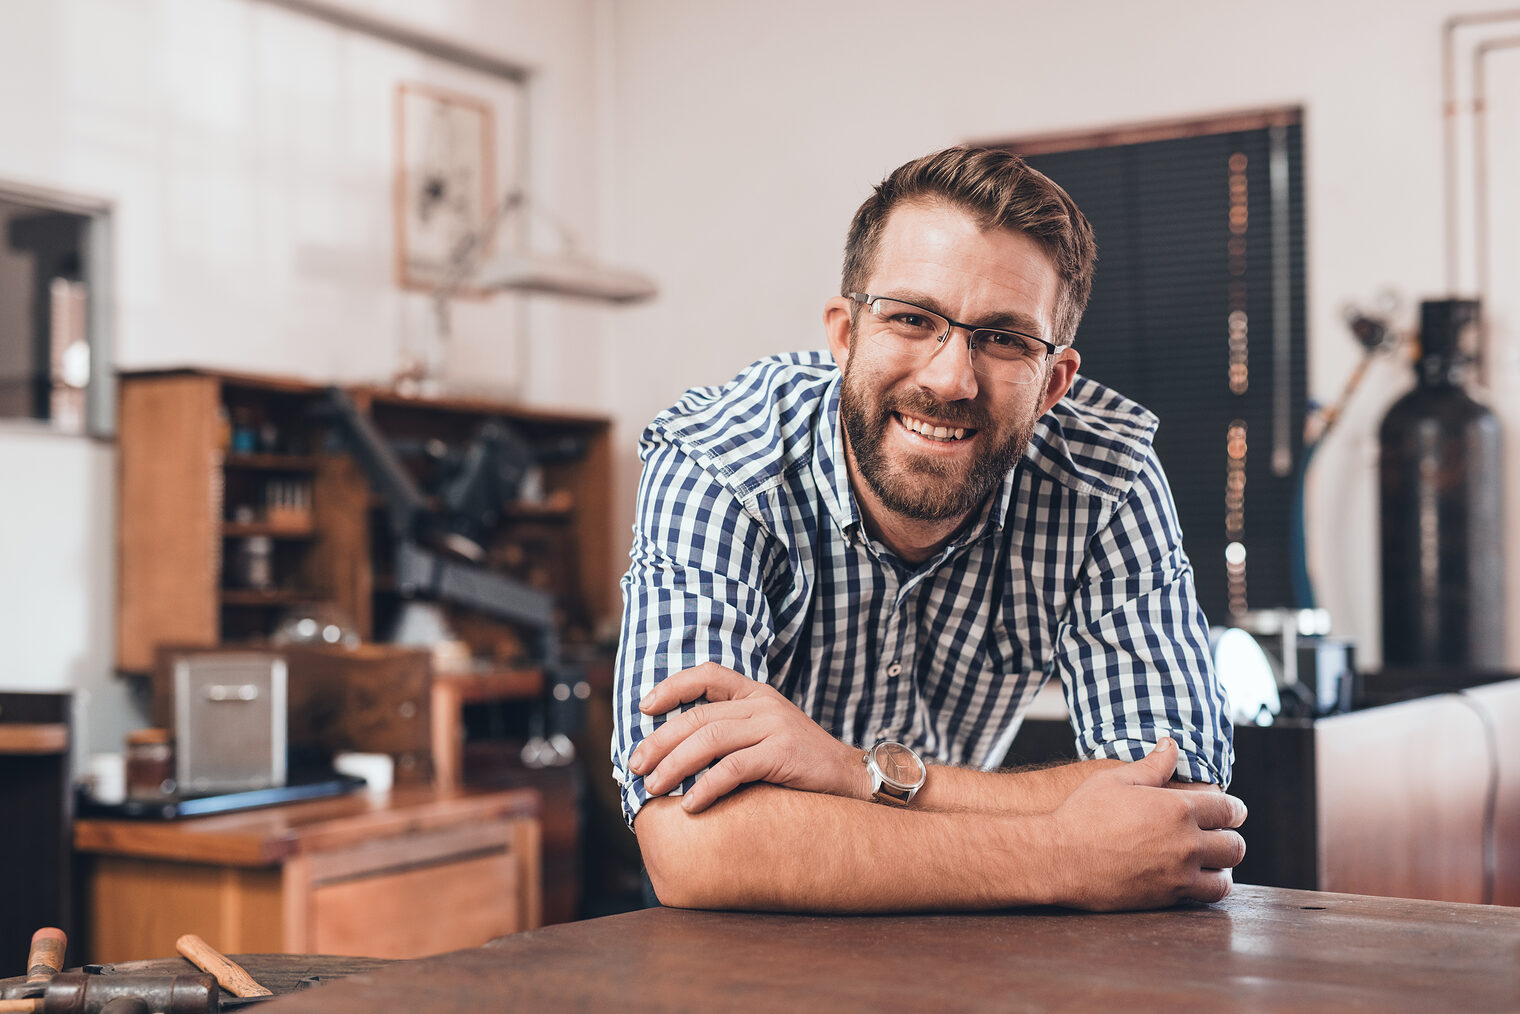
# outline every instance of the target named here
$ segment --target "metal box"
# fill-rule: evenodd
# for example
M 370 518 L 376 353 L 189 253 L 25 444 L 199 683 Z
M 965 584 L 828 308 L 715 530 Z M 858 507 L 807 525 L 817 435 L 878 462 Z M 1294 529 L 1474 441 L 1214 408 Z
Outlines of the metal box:
M 287 666 L 282 656 L 270 653 L 230 652 L 186 655 L 173 661 L 173 686 L 176 775 L 181 795 L 198 795 L 284 786 L 287 760 Z

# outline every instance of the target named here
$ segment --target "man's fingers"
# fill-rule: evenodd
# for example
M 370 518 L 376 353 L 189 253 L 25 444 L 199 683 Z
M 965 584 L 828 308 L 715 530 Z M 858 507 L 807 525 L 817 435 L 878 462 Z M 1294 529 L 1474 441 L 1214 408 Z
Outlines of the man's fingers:
M 686 778 L 712 765 L 720 759 L 755 745 L 765 738 L 766 733 L 757 723 L 743 719 L 710 721 L 674 746 L 665 757 L 644 779 L 646 790 L 652 794 L 660 794 L 672 790 Z
M 1220 793 L 1194 793 L 1187 796 L 1195 820 L 1200 828 L 1207 830 L 1240 827 L 1247 817 L 1247 808 L 1239 798 Z
M 1223 900 L 1230 892 L 1233 886 L 1233 877 L 1230 869 L 1204 869 L 1189 887 L 1182 892 L 1182 898 L 1203 902 L 1212 903 Z
M 641 742 L 630 757 L 629 765 L 634 774 L 644 774 L 655 769 L 668 754 L 673 749 L 702 727 L 711 722 L 750 717 L 751 709 L 749 705 L 733 701 L 700 704 L 668 720 Z
M 705 697 L 710 701 L 727 700 L 742 696 L 756 685 L 754 681 L 732 670 L 711 661 L 671 675 L 660 681 L 641 698 L 639 707 L 643 713 L 652 715 L 663 714 L 683 704 Z
M 1242 861 L 1246 853 L 1246 844 L 1244 838 L 1238 832 L 1231 830 L 1210 830 L 1204 832 L 1204 843 L 1199 856 L 1199 865 L 1208 870 L 1231 870 Z
M 699 813 L 742 785 L 760 779 L 766 767 L 762 748 L 752 747 L 729 754 L 698 778 L 691 791 L 682 795 L 682 807 L 689 813 Z
M 1178 761 L 1178 752 L 1175 742 L 1169 738 L 1162 738 L 1146 756 L 1119 769 L 1121 779 L 1131 784 L 1154 786 L 1158 787 L 1166 785 L 1174 775 Z

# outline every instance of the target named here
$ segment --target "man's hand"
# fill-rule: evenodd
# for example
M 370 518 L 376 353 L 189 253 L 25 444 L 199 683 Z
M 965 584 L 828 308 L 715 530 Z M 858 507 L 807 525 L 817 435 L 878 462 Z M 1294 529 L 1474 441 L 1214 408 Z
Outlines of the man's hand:
M 1225 898 L 1232 886 L 1231 870 L 1245 855 L 1245 841 L 1235 830 L 1247 817 L 1243 802 L 1219 791 L 1180 791 L 1177 783 L 1168 784 L 1177 764 L 1177 746 L 1166 738 L 1145 759 L 1092 775 L 1054 813 L 1062 876 L 1061 903 L 1097 911 L 1162 907 L 1187 899 L 1212 902 Z
M 763 781 L 796 789 L 864 798 L 868 791 L 868 777 L 859 751 L 835 739 L 773 688 L 710 661 L 663 679 L 640 701 L 640 710 L 649 716 L 667 713 L 686 703 L 705 697 L 708 701 L 666 721 L 637 747 L 630 760 L 631 771 L 642 776 L 649 795 L 664 794 L 701 769 L 711 767 L 682 798 L 682 807 L 689 813 L 700 812 L 744 783 Z

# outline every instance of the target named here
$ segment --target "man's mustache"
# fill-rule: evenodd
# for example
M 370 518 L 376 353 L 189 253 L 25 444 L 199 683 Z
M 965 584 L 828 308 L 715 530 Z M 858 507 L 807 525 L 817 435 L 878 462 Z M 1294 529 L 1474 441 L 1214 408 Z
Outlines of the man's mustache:
M 938 423 L 949 424 L 969 429 L 990 429 L 991 421 L 983 408 L 971 402 L 943 403 L 920 390 L 889 399 L 884 407 L 891 412 L 932 420 Z

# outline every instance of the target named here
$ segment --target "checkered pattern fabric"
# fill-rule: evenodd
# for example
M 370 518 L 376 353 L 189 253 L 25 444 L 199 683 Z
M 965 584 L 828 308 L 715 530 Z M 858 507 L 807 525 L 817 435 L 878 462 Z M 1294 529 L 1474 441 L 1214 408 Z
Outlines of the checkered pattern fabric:
M 1224 696 L 1210 666 L 1206 623 L 1198 606 L 1170 491 L 1150 446 L 1156 417 L 1109 389 L 1080 377 L 1062 401 L 1038 422 L 1026 455 L 952 544 L 922 565 L 909 565 L 867 534 L 850 487 L 838 418 L 841 374 L 825 352 L 808 352 L 762 359 L 724 386 L 693 389 L 646 428 L 639 448 L 643 463 L 617 665 L 612 759 L 629 823 L 647 798 L 642 779 L 626 768 L 632 749 L 665 719 L 639 713 L 641 696 L 666 676 L 709 660 L 773 685 L 830 733 L 853 746 L 893 738 L 940 762 L 991 769 L 1002 761 L 1036 692 L 1054 674 L 1061 678 L 1081 756 L 1137 760 L 1163 735 L 1180 745 L 1179 778 L 1227 784 L 1233 752 Z

